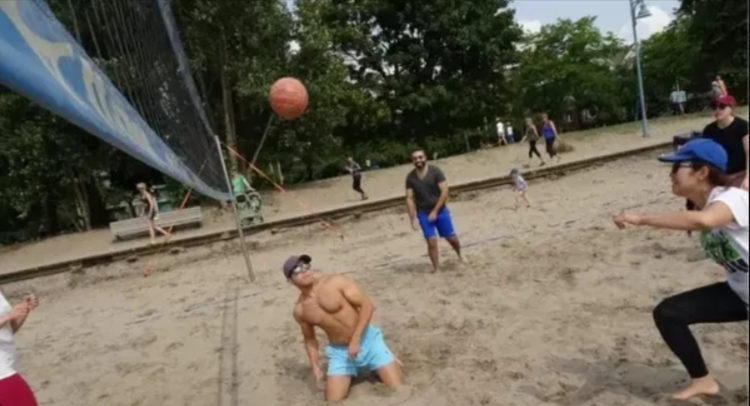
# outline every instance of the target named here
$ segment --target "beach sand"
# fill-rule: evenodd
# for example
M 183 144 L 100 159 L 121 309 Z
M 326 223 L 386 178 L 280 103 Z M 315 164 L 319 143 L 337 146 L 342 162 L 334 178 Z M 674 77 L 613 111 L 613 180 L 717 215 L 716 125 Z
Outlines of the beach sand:
M 685 203 L 669 193 L 668 169 L 655 162 L 654 155 L 621 160 L 556 179 L 532 182 L 529 196 L 534 208 L 514 210 L 514 195 L 506 188 L 463 194 L 449 203 L 470 264 L 459 265 L 446 243 L 441 243 L 443 270 L 432 275 L 421 235 L 411 230 L 403 209 L 363 215 L 338 223 L 336 231 L 317 225 L 257 234 L 248 239 L 258 281 L 250 284 L 236 240 L 128 263 L 124 262 L 4 286 L 6 293 L 13 298 L 35 291 L 41 304 L 17 336 L 19 369 L 32 385 L 42 406 L 104 405 L 121 406 L 221 405 L 304 406 L 323 405 L 322 392 L 315 387 L 292 310 L 297 292 L 281 277 L 280 264 L 291 254 L 309 253 L 319 271 L 348 273 L 376 303 L 375 324 L 381 327 L 391 348 L 404 363 L 408 385 L 396 394 L 367 379 L 353 387 L 347 406 L 591 405 L 622 406 L 669 405 L 665 397 L 686 383 L 686 373 L 661 340 L 650 315 L 655 303 L 671 294 L 722 280 L 723 271 L 704 257 L 696 240 L 682 233 L 637 229 L 618 231 L 610 221 L 609 214 L 626 208 L 636 211 L 679 210 Z M 726 388 L 721 397 L 697 404 L 748 405 L 748 324 L 701 326 L 695 329 L 710 367 Z M 140 274 L 147 261 L 153 261 L 157 271 L 147 279 Z

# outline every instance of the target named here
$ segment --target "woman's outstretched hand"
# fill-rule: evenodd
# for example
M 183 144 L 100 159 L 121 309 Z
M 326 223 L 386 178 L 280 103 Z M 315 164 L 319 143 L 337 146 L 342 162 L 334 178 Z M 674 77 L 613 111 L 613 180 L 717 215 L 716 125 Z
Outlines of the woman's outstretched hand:
M 625 229 L 627 224 L 637 225 L 641 225 L 641 216 L 634 214 L 629 214 L 621 212 L 621 213 L 612 215 L 612 219 L 616 226 L 620 229 Z

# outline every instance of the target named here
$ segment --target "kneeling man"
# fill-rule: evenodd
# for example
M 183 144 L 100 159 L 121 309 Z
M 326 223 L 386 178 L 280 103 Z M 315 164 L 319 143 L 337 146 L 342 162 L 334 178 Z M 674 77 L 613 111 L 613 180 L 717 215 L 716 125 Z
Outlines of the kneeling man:
M 370 324 L 374 309 L 372 302 L 351 279 L 343 275 L 317 275 L 311 269 L 311 258 L 306 255 L 290 257 L 283 265 L 284 276 L 300 290 L 300 296 L 294 308 L 294 318 L 299 323 L 304 339 L 305 346 L 315 378 L 319 382 L 325 381 L 325 396 L 328 401 L 341 401 L 348 395 L 352 377 L 357 376 L 359 369 L 367 369 L 376 372 L 383 383 L 391 388 L 402 385 L 401 371 L 397 360 L 386 345 L 381 330 Z M 329 362 L 327 376 L 322 373 L 319 346 L 314 330 L 317 326 L 326 333 L 329 343 L 326 352 Z

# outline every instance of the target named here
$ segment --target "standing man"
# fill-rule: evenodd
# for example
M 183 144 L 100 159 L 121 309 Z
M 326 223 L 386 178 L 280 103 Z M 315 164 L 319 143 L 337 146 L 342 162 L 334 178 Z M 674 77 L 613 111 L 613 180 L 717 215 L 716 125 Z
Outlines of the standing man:
M 677 100 L 679 107 L 680 113 L 684 115 L 685 113 L 685 108 L 687 101 L 687 95 L 685 91 L 679 88 L 678 84 L 677 91 Z
M 505 134 L 505 127 L 502 121 L 498 119 L 496 125 L 496 133 L 498 140 L 498 146 L 503 145 L 508 145 L 508 141 Z
M 348 395 L 352 378 L 358 375 L 358 369 L 363 368 L 376 372 L 383 383 L 392 388 L 399 387 L 402 383 L 400 364 L 386 344 L 381 330 L 370 324 L 374 310 L 374 305 L 362 290 L 349 278 L 343 275 L 315 275 L 311 268 L 311 257 L 306 255 L 289 257 L 283 266 L 284 277 L 301 291 L 292 315 L 300 326 L 313 374 L 318 383 L 325 382 L 325 396 L 327 401 L 335 402 L 344 400 Z M 328 371 L 327 376 L 322 372 L 319 345 L 314 329 L 317 326 L 325 332 L 329 343 L 326 349 L 328 361 Z
M 508 139 L 509 144 L 514 144 L 515 141 L 514 136 L 513 128 L 511 122 L 508 122 L 505 127 L 506 129 L 507 141 Z
M 406 176 L 406 199 L 409 217 L 413 228 L 416 232 L 418 223 L 428 244 L 428 251 L 433 267 L 433 272 L 437 272 L 439 267 L 438 236 L 447 240 L 458 255 L 460 260 L 463 260 L 459 240 L 456 235 L 449 210 L 446 205 L 449 195 L 448 183 L 443 173 L 438 167 L 427 164 L 427 158 L 423 149 L 419 148 L 412 151 L 411 158 L 415 168 Z
M 678 86 L 676 84 L 674 88 L 670 95 L 670 102 L 672 109 L 673 114 L 680 115 L 684 114 L 684 101 L 685 100 L 681 101 L 681 96 L 683 96 L 684 92 L 681 93 Z
M 353 182 L 352 189 L 361 195 L 362 200 L 367 200 L 368 196 L 367 195 L 362 188 L 361 184 L 362 180 L 361 167 L 358 163 L 354 161 L 353 157 L 348 157 L 347 162 L 345 168 L 352 176 Z

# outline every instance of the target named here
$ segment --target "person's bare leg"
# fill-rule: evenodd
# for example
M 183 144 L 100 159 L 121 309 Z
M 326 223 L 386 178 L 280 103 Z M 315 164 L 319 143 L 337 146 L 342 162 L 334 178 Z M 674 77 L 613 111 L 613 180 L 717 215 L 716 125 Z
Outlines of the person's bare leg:
M 163 235 L 167 237 L 170 236 L 170 233 L 163 229 L 163 228 L 156 226 L 155 227 L 156 231 Z
M 348 397 L 351 381 L 351 376 L 343 375 L 336 375 L 332 376 L 328 376 L 326 380 L 325 397 L 328 402 L 338 402 L 342 401 Z
M 395 361 L 377 370 L 378 376 L 383 383 L 387 386 L 391 388 L 396 388 L 403 385 L 403 379 L 401 369 L 397 361 Z
M 437 272 L 439 267 L 439 260 L 438 241 L 437 237 L 429 239 L 427 242 L 428 248 L 428 253 L 432 263 L 433 267 L 433 272 Z
M 521 197 L 525 202 L 527 206 L 527 207 L 531 207 L 531 204 L 525 193 L 523 193 L 522 192 Z
M 150 242 L 152 245 L 156 243 L 155 236 L 155 226 L 154 222 L 149 220 L 149 228 Z
M 461 261 L 463 261 L 463 258 L 461 250 L 461 245 L 459 240 L 457 236 L 453 236 L 455 237 L 446 238 L 446 239 L 458 256 Z
M 699 396 L 710 396 L 717 395 L 720 391 L 720 387 L 716 380 L 710 375 L 706 377 L 692 380 L 692 381 L 689 387 L 673 395 L 672 398 L 679 401 L 686 401 Z

